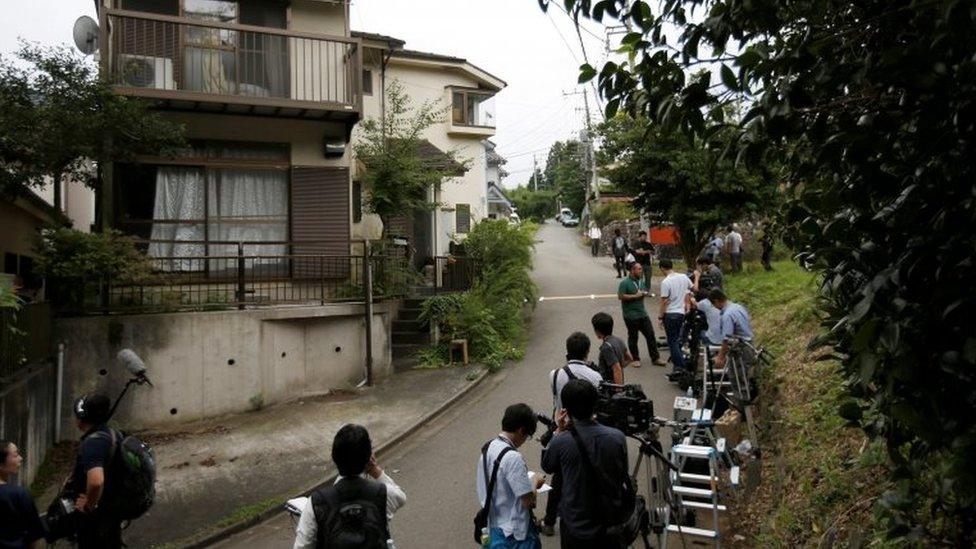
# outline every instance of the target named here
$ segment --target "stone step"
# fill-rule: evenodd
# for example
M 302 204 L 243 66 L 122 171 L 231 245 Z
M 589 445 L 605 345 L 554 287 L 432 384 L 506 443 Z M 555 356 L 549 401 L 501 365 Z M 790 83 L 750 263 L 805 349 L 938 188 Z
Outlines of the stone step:
M 399 320 L 416 320 L 421 314 L 422 310 L 418 308 L 416 309 L 402 308 L 398 311 L 397 318 Z
M 428 332 L 406 331 L 402 332 L 394 331 L 392 335 L 392 342 L 394 345 L 403 344 L 428 344 L 430 341 L 430 335 Z
M 392 356 L 394 360 L 402 358 L 414 359 L 417 352 L 429 345 L 423 344 L 400 344 L 394 343 L 392 346 Z
M 392 322 L 393 332 L 411 332 L 424 333 L 429 332 L 426 324 L 415 318 L 413 319 L 408 319 L 398 318 Z

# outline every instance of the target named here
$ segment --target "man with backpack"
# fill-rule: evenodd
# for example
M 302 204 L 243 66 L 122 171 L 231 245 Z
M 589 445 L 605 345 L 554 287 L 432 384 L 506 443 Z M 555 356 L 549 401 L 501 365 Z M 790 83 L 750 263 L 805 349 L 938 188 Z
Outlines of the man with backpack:
M 599 393 L 589 382 L 573 379 L 562 388 L 561 398 L 564 408 L 558 413 L 556 434 L 542 453 L 542 467 L 545 472 L 562 477 L 563 489 L 559 509 L 561 545 L 562 549 L 623 549 L 632 541 L 617 532 L 619 525 L 626 521 L 635 508 L 635 495 L 628 473 L 626 437 L 620 430 L 598 424 L 593 418 Z
M 66 519 L 73 522 L 78 549 L 98 548 L 103 549 L 122 548 L 121 527 L 122 520 L 111 513 L 108 505 L 103 505 L 115 495 L 111 493 L 117 486 L 115 475 L 120 466 L 116 450 L 119 444 L 119 434 L 106 426 L 111 414 L 111 400 L 105 394 L 93 393 L 79 398 L 74 405 L 77 429 L 84 433 L 79 444 L 73 470 L 66 482 L 62 494 L 66 500 L 73 500 L 74 510 Z
M 332 549 L 387 549 L 390 545 L 389 523 L 395 512 L 405 504 L 406 496 L 400 488 L 377 464 L 368 432 L 363 426 L 348 423 L 336 433 L 330 454 L 338 470 L 338 475 L 334 483 L 313 492 L 301 514 L 297 528 L 294 549 L 310 549 L 321 547 Z
M 626 238 L 621 233 L 620 229 L 614 229 L 614 237 L 611 243 L 611 248 L 614 258 L 614 263 L 617 273 L 617 279 L 621 278 L 626 271 L 625 259 L 630 252 L 630 248 Z
M 544 484 L 545 477 L 530 478 L 526 462 L 517 449 L 534 435 L 537 425 L 535 413 L 528 405 L 522 403 L 508 406 L 503 415 L 501 433 L 482 447 L 477 466 L 477 492 L 482 511 L 478 515 L 483 521 L 482 544 L 493 549 L 541 549 L 541 542 L 535 529 L 532 512 L 536 504 L 536 490 Z
M 553 400 L 553 420 L 563 407 L 560 398 L 560 394 L 566 383 L 578 379 L 584 380 L 598 388 L 603 379 L 600 373 L 587 362 L 591 345 L 589 337 L 580 332 L 574 332 L 566 339 L 567 363 L 560 368 L 550 371 L 548 380 Z M 540 531 L 545 536 L 554 536 L 562 484 L 560 475 L 556 474 L 552 478 L 551 484 L 552 488 L 548 495 L 545 515 L 542 522 Z

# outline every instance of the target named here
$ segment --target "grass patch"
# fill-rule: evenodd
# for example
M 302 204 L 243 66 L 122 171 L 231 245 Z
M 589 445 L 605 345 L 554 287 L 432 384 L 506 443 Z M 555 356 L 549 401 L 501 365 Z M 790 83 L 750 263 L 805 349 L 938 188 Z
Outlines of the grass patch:
M 732 530 L 726 537 L 731 540 L 736 533 L 745 540 L 732 545 L 744 547 L 778 547 L 859 546 L 866 543 L 879 544 L 883 532 L 872 513 L 874 503 L 886 486 L 885 456 L 880 446 L 869 444 L 860 430 L 848 427 L 837 411 L 843 392 L 843 378 L 835 361 L 816 361 L 816 354 L 807 351 L 807 344 L 819 329 L 815 305 L 817 282 L 814 276 L 788 261 L 774 263 L 774 271 L 768 272 L 751 263 L 743 273 L 726 277 L 728 296 L 749 308 L 759 342 L 774 353 L 774 363 L 761 377 L 760 437 L 763 449 L 762 484 L 754 493 L 746 494 L 732 507 L 728 522 Z

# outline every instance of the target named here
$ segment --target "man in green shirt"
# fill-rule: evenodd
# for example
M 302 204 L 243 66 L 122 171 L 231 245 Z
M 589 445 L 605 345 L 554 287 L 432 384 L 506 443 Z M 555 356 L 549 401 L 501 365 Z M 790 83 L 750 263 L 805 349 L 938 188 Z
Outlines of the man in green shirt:
M 644 299 L 651 294 L 643 278 L 643 266 L 639 263 L 635 263 L 630 266 L 628 277 L 621 281 L 618 288 L 618 297 L 621 301 L 623 318 L 628 332 L 628 348 L 635 361 L 639 363 L 638 334 L 644 335 L 650 356 L 654 365 L 664 366 L 665 362 L 660 357 L 652 323 L 644 305 Z

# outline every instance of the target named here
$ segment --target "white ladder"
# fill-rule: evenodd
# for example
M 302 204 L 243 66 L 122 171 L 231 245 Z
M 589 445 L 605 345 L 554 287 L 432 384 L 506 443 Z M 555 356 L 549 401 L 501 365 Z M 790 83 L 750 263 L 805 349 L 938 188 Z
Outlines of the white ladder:
M 677 513 L 677 523 L 667 525 L 666 532 L 713 540 L 715 548 L 721 547 L 721 535 L 719 531 L 719 513 L 727 510 L 726 506 L 720 503 L 718 490 L 719 484 L 719 455 L 722 450 L 717 447 L 682 443 L 672 446 L 670 451 L 672 460 L 678 467 L 678 472 L 670 471 L 672 490 L 677 499 L 679 509 L 689 511 L 693 513 L 697 510 L 711 510 L 712 529 L 684 526 L 680 524 L 686 513 Z M 684 472 L 684 465 L 693 460 L 708 462 L 708 475 Z M 666 549 L 667 536 L 663 536 L 662 549 Z M 724 439 L 719 439 L 715 444 L 724 446 Z

